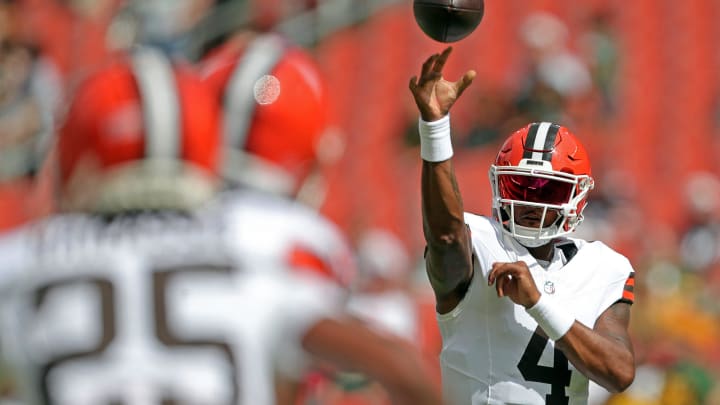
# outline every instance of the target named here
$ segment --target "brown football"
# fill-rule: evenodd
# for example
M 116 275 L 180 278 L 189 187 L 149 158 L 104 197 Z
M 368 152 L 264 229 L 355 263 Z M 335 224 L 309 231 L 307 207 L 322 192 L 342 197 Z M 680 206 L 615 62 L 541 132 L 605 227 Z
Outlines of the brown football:
M 414 17 L 418 25 L 425 34 L 436 41 L 447 43 L 459 41 L 473 32 L 482 20 L 484 13 L 484 0 L 413 0 Z

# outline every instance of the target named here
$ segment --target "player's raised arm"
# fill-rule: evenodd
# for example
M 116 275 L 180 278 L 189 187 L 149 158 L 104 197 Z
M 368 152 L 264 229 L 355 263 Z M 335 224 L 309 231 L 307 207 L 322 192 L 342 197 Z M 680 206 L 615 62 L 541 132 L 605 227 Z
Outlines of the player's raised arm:
M 452 152 L 450 133 L 449 110 L 475 77 L 475 71 L 468 71 L 456 82 L 446 81 L 442 75 L 442 70 L 453 48 L 448 47 L 441 53 L 430 56 L 423 65 L 420 77 L 412 77 L 409 86 L 420 113 L 421 120 L 419 127 L 421 142 L 421 155 L 423 159 L 422 176 L 422 206 L 424 235 L 427 243 L 426 259 L 428 275 L 437 299 L 437 310 L 442 313 L 452 310 L 462 298 L 466 287 L 472 275 L 472 257 L 469 237 L 464 221 L 464 211 L 451 160 Z

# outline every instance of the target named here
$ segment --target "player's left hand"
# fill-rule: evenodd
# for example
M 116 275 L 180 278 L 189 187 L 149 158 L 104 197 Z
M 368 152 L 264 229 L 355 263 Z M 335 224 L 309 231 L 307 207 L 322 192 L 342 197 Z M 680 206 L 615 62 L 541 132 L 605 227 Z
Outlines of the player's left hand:
M 540 298 L 541 294 L 538 289 L 526 263 L 521 261 L 511 263 L 507 262 L 499 262 L 493 263 L 492 269 L 488 277 L 488 285 L 495 285 L 498 297 L 508 296 L 513 302 L 526 308 L 530 308 L 536 304 Z

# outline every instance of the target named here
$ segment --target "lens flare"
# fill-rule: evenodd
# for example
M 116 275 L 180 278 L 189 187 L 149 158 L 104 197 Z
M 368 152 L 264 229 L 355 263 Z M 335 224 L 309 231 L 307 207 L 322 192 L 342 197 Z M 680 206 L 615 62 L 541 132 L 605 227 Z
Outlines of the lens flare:
M 265 105 L 272 104 L 278 99 L 281 90 L 280 81 L 275 76 L 269 75 L 264 75 L 256 81 L 253 90 L 255 99 L 258 104 Z

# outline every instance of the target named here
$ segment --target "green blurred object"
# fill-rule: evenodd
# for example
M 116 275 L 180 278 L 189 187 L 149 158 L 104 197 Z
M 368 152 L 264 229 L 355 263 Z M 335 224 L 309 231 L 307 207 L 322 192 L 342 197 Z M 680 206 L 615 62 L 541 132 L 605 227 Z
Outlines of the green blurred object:
M 359 373 L 349 372 L 338 372 L 334 377 L 334 383 L 344 391 L 349 392 L 360 390 L 368 386 L 372 382 L 364 375 Z
M 711 375 L 705 368 L 690 362 L 680 362 L 672 368 L 671 373 L 674 373 L 684 380 L 696 395 L 700 403 L 704 403 L 714 387 L 715 383 Z

